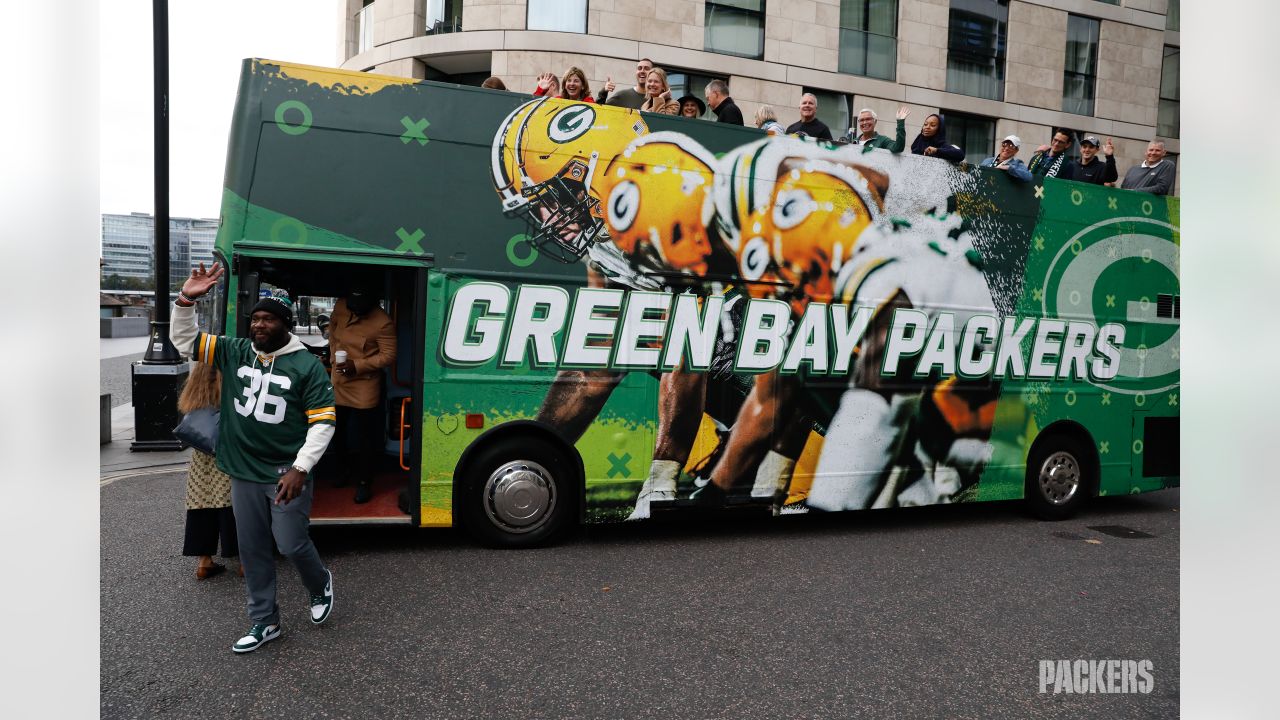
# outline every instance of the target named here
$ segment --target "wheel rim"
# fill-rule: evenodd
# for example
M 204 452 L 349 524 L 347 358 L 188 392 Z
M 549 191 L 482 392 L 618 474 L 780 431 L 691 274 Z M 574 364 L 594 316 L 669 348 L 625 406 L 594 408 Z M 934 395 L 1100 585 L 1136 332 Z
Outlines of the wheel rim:
M 489 520 L 496 526 L 508 532 L 522 534 L 534 531 L 546 524 L 552 515 L 557 499 L 555 484 L 551 474 L 542 466 L 529 460 L 515 460 L 502 465 L 491 474 L 486 482 L 483 495 L 484 510 Z
M 1073 454 L 1063 451 L 1058 451 L 1051 454 L 1041 466 L 1039 474 L 1039 487 L 1044 498 L 1053 505 L 1058 506 L 1068 503 L 1079 492 L 1081 480 L 1080 466 Z

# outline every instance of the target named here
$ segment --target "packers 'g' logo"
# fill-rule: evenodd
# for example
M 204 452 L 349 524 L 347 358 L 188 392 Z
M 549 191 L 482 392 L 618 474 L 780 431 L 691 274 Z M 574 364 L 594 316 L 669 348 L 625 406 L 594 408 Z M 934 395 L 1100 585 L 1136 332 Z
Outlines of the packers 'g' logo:
M 630 229 L 634 223 L 638 214 L 640 199 L 640 191 L 635 182 L 627 180 L 618 184 L 611 194 L 608 206 L 608 218 L 612 229 L 618 232 L 624 232 Z
M 780 192 L 774 204 L 773 215 L 773 223 L 779 230 L 788 230 L 797 226 L 818 208 L 818 204 L 807 189 L 796 189 Z
M 583 135 L 593 126 L 595 118 L 595 112 L 589 105 L 581 104 L 565 108 L 556 113 L 551 119 L 548 131 L 548 137 L 554 142 L 563 144 L 571 141 Z
M 1108 383 L 1095 382 L 1099 387 L 1125 394 L 1139 394 L 1164 391 L 1179 385 L 1179 311 L 1179 247 L 1172 239 L 1178 228 L 1168 223 L 1147 218 L 1129 217 L 1101 221 L 1079 232 L 1059 250 L 1050 265 L 1041 289 L 1040 304 L 1045 317 L 1086 320 L 1099 325 L 1110 322 L 1125 324 L 1126 332 L 1117 377 Z
M 761 237 L 756 236 L 748 240 L 741 255 L 740 264 L 740 269 L 743 279 L 749 282 L 757 281 L 761 279 L 768 268 L 771 261 L 771 257 L 767 242 Z

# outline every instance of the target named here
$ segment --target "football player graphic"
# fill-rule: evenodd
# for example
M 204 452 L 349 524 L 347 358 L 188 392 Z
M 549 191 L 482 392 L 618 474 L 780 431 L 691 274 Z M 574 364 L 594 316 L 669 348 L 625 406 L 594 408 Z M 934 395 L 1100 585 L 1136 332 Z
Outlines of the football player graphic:
M 584 261 L 587 265 L 589 286 L 615 286 L 642 290 L 687 289 L 709 265 L 711 243 L 706 234 L 715 158 L 681 135 L 651 134 L 636 111 L 543 98 L 519 106 L 500 126 L 492 145 L 492 173 L 505 213 L 525 219 L 530 243 L 550 257 L 565 263 Z M 642 495 L 651 496 L 653 487 L 674 491 L 677 475 L 688 459 L 701 422 L 706 398 L 707 376 L 681 367 L 659 375 L 659 409 L 654 456 Z M 535 418 L 576 444 L 597 416 L 626 371 L 564 369 L 557 374 Z M 638 503 L 631 517 L 637 520 L 648 516 L 648 501 Z M 659 192 L 666 210 L 652 202 Z M 612 210 L 612 224 L 605 217 Z
M 967 380 L 955 376 L 915 378 L 910 368 L 883 368 L 885 339 L 895 308 L 916 308 L 928 314 L 930 326 L 940 314 L 950 314 L 957 329 L 975 314 L 995 315 L 994 303 L 982 269 L 982 261 L 960 216 L 934 211 L 916 217 L 884 221 L 864 233 L 851 259 L 840 269 L 835 288 L 840 300 L 850 305 L 876 308 L 856 361 L 854 371 L 829 428 L 829 435 L 842 440 L 824 446 L 807 504 L 822 511 L 949 503 L 977 480 L 990 456 L 989 441 L 998 389 L 989 379 Z
M 715 193 L 717 220 L 738 261 L 739 275 L 753 297 L 771 297 L 789 302 L 797 319 L 810 302 L 830 302 L 834 277 L 863 233 L 879 216 L 888 182 L 884 173 L 851 162 L 831 149 L 785 137 L 767 139 L 741 147 L 722 158 Z M 807 387 L 801 375 L 782 375 L 776 370 L 758 375 L 732 429 L 723 454 L 710 476 L 711 482 L 694 495 L 700 503 L 713 506 L 725 503 L 757 466 L 752 497 L 786 497 L 790 506 L 799 508 L 808 487 L 790 481 L 798 458 L 811 434 L 822 435 L 824 420 L 830 417 L 835 404 L 824 401 L 822 388 Z
M 491 173 L 505 213 L 524 220 L 527 227 L 526 237 L 539 253 L 564 263 L 573 263 L 586 258 L 590 269 L 623 286 L 651 290 L 658 284 L 627 264 L 616 247 L 607 242 L 599 181 L 605 167 L 635 139 L 648 134 L 648 128 L 638 111 L 621 108 L 600 108 L 591 104 L 544 97 L 524 103 L 507 116 L 496 133 L 491 148 Z
M 851 161 L 848 154 L 784 136 L 751 143 L 725 156 L 716 188 L 717 217 L 738 259 L 742 279 L 751 285 L 753 297 L 770 296 L 789 301 L 798 317 L 811 298 L 826 302 L 832 297 L 832 281 L 862 233 L 882 214 L 889 179 L 883 172 Z
M 712 241 L 714 208 L 712 197 L 716 159 L 697 142 L 680 133 L 660 132 L 647 135 L 630 143 L 624 151 L 613 159 L 602 174 L 601 189 L 606 204 L 605 215 L 609 238 L 632 264 L 671 276 L 677 274 L 700 278 L 709 274 L 714 249 Z
M 690 292 L 702 297 L 719 294 L 726 297 L 710 368 L 705 372 L 692 372 L 683 365 L 660 377 L 661 388 L 678 387 L 681 403 L 672 403 L 677 394 L 662 392 L 659 412 L 666 421 L 660 424 L 651 470 L 640 489 L 630 520 L 648 518 L 652 504 L 675 500 L 680 472 L 687 464 L 705 413 L 718 437 L 727 431 L 750 387 L 749 378 L 732 373 L 736 326 L 741 318 L 741 291 L 734 283 L 737 262 L 714 228 L 712 192 L 717 160 L 697 142 L 679 133 L 659 132 L 638 139 L 610 164 L 602 178 L 607 234 L 631 264 L 663 279 L 663 285 L 674 292 Z M 715 462 L 715 451 L 700 461 L 703 470 Z

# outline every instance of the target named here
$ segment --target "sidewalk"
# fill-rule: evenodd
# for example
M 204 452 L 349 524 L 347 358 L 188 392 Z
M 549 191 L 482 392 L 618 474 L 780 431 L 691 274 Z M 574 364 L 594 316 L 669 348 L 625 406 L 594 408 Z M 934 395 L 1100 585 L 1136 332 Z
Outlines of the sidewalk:
M 184 469 L 189 461 L 190 449 L 174 452 L 132 452 L 130 447 L 134 437 L 134 409 L 130 403 L 112 408 L 111 419 L 111 442 L 100 446 L 100 481 L 104 483 L 132 475 Z

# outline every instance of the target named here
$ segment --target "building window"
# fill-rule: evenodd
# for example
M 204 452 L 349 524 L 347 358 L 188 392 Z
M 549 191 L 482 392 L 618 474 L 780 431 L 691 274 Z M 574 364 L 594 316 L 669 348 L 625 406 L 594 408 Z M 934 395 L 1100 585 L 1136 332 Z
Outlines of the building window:
M 1008 0 L 951 0 L 950 10 L 946 91 L 1003 101 L 1008 14 Z
M 706 85 L 713 79 L 721 79 L 727 83 L 729 78 L 718 78 L 711 76 L 692 73 L 676 70 L 669 70 L 667 75 L 672 97 L 677 99 L 686 95 L 692 95 L 702 100 L 705 106 L 706 100 L 704 93 Z M 708 105 L 706 111 L 702 117 L 714 120 L 716 116 Z M 729 93 L 732 94 L 732 86 Z
M 1166 19 L 1166 30 L 1175 32 L 1180 30 L 1180 0 L 1168 0 Z
M 362 53 L 373 47 L 374 7 L 373 0 L 364 0 L 364 4 L 358 15 L 358 29 L 357 52 Z
M 1099 33 L 1099 20 L 1076 15 L 1068 15 L 1062 108 L 1064 112 L 1082 115 L 1093 115 L 1095 94 Z
M 582 33 L 586 33 L 587 19 L 587 0 L 529 0 L 527 10 L 527 29 Z
M 840 6 L 839 67 L 840 72 L 888 80 L 895 79 L 896 63 L 897 0 L 842 0 Z
M 850 100 L 849 95 L 805 87 L 802 92 L 814 94 L 818 102 L 816 117 L 825 124 L 831 131 L 834 140 L 844 135 L 850 129 Z
M 427 0 L 426 7 L 426 34 L 430 35 L 462 31 L 462 0 Z
M 995 121 L 989 118 L 955 112 L 944 112 L 946 137 L 948 143 L 961 147 L 965 152 L 965 161 L 976 166 L 983 160 L 995 154 Z
M 705 22 L 704 49 L 709 52 L 759 59 L 763 59 L 765 11 L 765 0 L 705 0 Z
M 1179 137 L 1179 108 L 1180 48 L 1173 46 L 1164 46 L 1164 54 L 1161 74 L 1160 93 L 1157 124 L 1157 134 L 1164 137 Z

